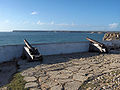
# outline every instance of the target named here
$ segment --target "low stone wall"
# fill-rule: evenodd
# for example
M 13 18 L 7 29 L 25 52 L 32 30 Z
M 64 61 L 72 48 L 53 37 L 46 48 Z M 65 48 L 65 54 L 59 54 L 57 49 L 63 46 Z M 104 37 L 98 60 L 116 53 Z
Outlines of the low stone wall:
M 116 40 L 120 40 L 120 33 L 118 32 L 109 32 L 105 34 L 103 38 L 103 40 L 108 41 Z
M 111 49 L 117 49 L 115 50 L 120 49 L 120 33 L 118 32 L 109 32 L 105 34 L 103 38 L 103 41 L 106 45 L 108 47 Z
M 8 45 L 4 46 L 0 46 L 0 62 L 9 61 L 10 60 L 21 56 L 23 49 L 23 45 Z
M 43 55 L 47 55 L 62 54 L 72 53 L 83 52 L 87 52 L 89 48 L 89 42 L 74 42 L 72 43 L 54 43 L 44 44 L 46 43 L 42 44 L 33 44 L 33 46 L 37 47 L 41 54 Z M 25 45 L 6 45 L 4 46 L 0 46 L 0 62 L 8 61 L 14 59 L 12 58 L 17 58 L 21 56 L 23 51 L 23 46 Z
M 116 50 L 120 49 L 120 40 L 113 40 L 111 41 L 105 41 L 101 42 L 104 43 L 107 47 L 111 49 Z

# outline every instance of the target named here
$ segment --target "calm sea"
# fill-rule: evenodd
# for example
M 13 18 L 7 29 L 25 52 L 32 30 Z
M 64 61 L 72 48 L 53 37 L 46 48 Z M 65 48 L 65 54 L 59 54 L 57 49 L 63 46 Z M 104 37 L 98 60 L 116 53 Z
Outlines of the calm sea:
M 89 33 L 85 33 L 71 32 L 0 32 L 0 46 L 5 45 L 13 45 L 20 44 L 24 44 L 23 40 L 26 39 L 31 43 L 33 44 L 44 43 L 52 43 L 67 42 L 74 42 L 87 41 L 86 38 L 87 37 L 89 37 L 96 40 L 101 41 L 104 35 L 105 34 L 91 33 L 93 34 Z

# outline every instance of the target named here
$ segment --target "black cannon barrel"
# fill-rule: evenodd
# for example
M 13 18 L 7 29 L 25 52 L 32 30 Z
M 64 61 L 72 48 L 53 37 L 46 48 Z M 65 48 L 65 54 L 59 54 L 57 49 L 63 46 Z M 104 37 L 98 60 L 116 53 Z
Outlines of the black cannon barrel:
M 32 50 L 33 48 L 28 42 L 25 38 L 24 41 L 24 42 L 27 47 Z
M 86 39 L 93 43 L 98 44 L 101 46 L 104 46 L 104 44 L 92 39 L 87 37 Z
M 97 44 L 101 47 L 95 46 L 102 52 L 108 53 L 108 49 L 106 45 L 97 41 L 87 37 L 86 39 L 90 41 L 90 42 L 94 44 Z
M 25 39 L 24 38 L 24 42 L 27 47 L 32 55 L 39 55 L 40 54 L 37 48 L 32 47 L 30 43 L 27 43 L 29 42 Z

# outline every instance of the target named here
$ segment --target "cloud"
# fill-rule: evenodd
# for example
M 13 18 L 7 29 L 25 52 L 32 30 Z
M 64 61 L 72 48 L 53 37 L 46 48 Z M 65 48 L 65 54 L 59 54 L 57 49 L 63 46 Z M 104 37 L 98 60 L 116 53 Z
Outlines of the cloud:
M 39 25 L 45 25 L 47 23 L 44 23 L 40 22 L 40 20 L 36 23 Z
M 76 25 L 76 23 L 75 25 L 73 21 L 71 25 L 73 26 Z
M 73 27 L 74 28 L 86 28 L 99 29 L 111 29 L 109 28 L 113 29 L 119 27 L 119 23 L 114 23 L 107 25 L 97 25 L 83 24 L 75 24 L 74 22 L 67 24 L 69 23 L 56 23 L 53 21 L 46 23 L 44 23 L 39 20 L 39 22 L 38 20 L 36 24 L 39 25 L 43 25 L 52 26 L 50 25 L 55 26 L 69 28 Z
M 54 25 L 63 26 L 72 26 L 69 24 L 62 23 L 60 24 L 56 24 Z
M 113 23 L 108 25 L 110 26 L 108 27 L 113 28 L 117 28 L 119 25 L 119 23 Z
M 9 20 L 6 20 L 4 21 L 6 24 L 10 22 Z
M 31 11 L 33 12 L 30 14 L 34 15 L 39 14 L 35 11 Z
M 70 24 L 65 23 L 55 24 L 55 25 L 67 27 L 75 27 L 79 25 L 73 23 L 73 22 Z
M 23 24 L 29 24 L 29 21 L 24 21 Z
M 54 21 L 53 21 L 49 24 L 54 25 Z
M 39 22 L 38 20 L 36 24 L 41 25 L 57 25 L 53 22 L 55 21 L 51 21 L 50 23 L 44 23 L 39 20 Z

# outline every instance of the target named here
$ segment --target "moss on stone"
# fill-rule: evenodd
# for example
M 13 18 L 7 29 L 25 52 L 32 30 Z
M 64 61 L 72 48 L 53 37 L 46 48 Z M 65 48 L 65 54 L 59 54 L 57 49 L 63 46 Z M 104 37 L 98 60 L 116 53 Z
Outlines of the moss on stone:
M 20 73 L 18 73 L 14 75 L 12 81 L 8 84 L 3 87 L 7 87 L 7 90 L 27 90 L 29 89 L 24 89 L 25 83 L 26 83 L 23 79 L 23 75 L 22 77 Z

